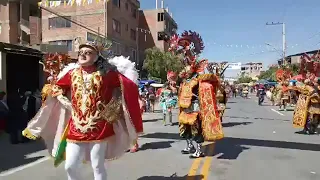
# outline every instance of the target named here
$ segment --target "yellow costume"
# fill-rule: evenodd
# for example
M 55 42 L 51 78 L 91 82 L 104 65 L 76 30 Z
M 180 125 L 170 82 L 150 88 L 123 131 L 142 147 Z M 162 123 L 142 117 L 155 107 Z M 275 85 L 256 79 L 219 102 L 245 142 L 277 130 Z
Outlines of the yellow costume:
M 304 128 L 304 132 L 310 134 L 316 133 L 315 132 L 320 120 L 320 102 L 319 89 L 320 87 L 315 87 L 310 85 L 304 84 L 306 85 L 298 86 L 298 90 L 301 94 L 300 93 L 299 98 L 295 108 L 293 120 L 293 126 L 297 128 Z
M 218 110 L 217 100 L 216 98 L 217 92 L 220 86 L 220 81 L 218 76 L 212 73 L 204 74 L 205 68 L 208 68 L 208 61 L 206 60 L 197 61 L 196 58 L 198 54 L 200 54 L 203 49 L 203 45 L 201 37 L 195 32 L 189 31 L 185 31 L 181 36 L 175 35 L 171 37 L 171 45 L 170 50 L 180 53 L 182 52 L 184 57 L 184 62 L 186 66 L 179 76 L 183 79 L 183 81 L 180 86 L 179 93 L 179 99 L 178 104 L 180 109 L 179 118 L 179 124 L 180 136 L 186 139 L 187 143 L 187 147 L 181 151 L 184 154 L 189 154 L 193 153 L 189 158 L 197 158 L 204 155 L 201 149 L 202 143 L 205 141 L 214 141 L 223 138 L 222 127 Z M 195 148 L 192 142 L 193 140 L 198 144 Z M 189 45 L 193 44 L 193 46 Z

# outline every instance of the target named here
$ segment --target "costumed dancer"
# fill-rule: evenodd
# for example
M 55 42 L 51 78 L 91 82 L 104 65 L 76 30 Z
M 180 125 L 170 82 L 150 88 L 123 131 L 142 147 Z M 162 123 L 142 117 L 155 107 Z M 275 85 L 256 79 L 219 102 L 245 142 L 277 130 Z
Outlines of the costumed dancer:
M 226 87 L 225 85 L 221 83 L 217 91 L 216 95 L 218 106 L 218 110 L 221 121 L 222 123 L 224 113 L 226 108 L 227 100 L 227 96 Z M 224 71 L 229 67 L 225 65 L 228 63 L 224 62 L 222 63 L 208 63 L 208 67 L 207 68 L 210 73 L 215 73 L 220 79 L 220 81 L 223 81 L 224 77 Z
M 162 107 L 163 115 L 163 122 L 165 126 L 166 124 L 166 120 L 167 114 L 169 117 L 169 121 L 172 127 L 173 124 L 172 119 L 172 108 L 176 107 L 177 101 L 177 90 L 176 86 L 177 76 L 174 72 L 171 71 L 167 73 L 167 79 L 168 81 L 161 90 L 160 97 L 160 106 Z
M 65 160 L 65 168 L 69 180 L 76 180 L 80 179 L 79 170 L 79 165 L 84 161 L 91 161 L 95 180 L 103 180 L 107 179 L 107 173 L 105 167 L 105 159 L 111 160 L 119 157 L 125 153 L 143 130 L 142 121 L 138 100 L 139 96 L 138 90 L 136 85 L 138 74 L 134 67 L 134 63 L 123 57 L 107 57 L 106 43 L 104 44 L 97 42 L 88 42 L 79 44 L 78 61 L 79 62 L 67 65 L 57 76 L 57 80 L 52 89 L 52 94 L 46 100 L 36 115 L 29 123 L 27 127 L 23 132 L 23 135 L 31 139 L 36 139 L 41 137 L 44 140 L 50 155 L 54 157 L 54 165 L 57 166 Z
M 56 82 L 57 81 L 57 77 L 61 70 L 68 64 L 72 62 L 71 58 L 69 56 L 65 54 L 55 53 L 49 53 L 44 56 L 44 62 L 38 62 L 43 65 L 43 71 L 46 73 L 48 73 L 47 82 L 43 87 L 41 91 L 41 95 L 42 103 L 44 103 L 48 96 L 51 96 L 52 92 L 52 88 Z
M 313 134 L 317 133 L 316 130 L 319 125 L 320 121 L 320 81 L 319 77 L 317 77 L 320 73 L 320 59 L 317 53 L 311 57 L 305 54 L 301 58 L 300 75 L 302 76 L 302 80 L 304 80 L 304 84 L 298 83 L 296 87 L 300 94 L 297 103 L 295 107 L 293 121 L 293 126 L 297 128 L 303 128 L 303 132 L 306 134 Z
M 178 104 L 180 109 L 179 118 L 179 124 L 180 136 L 186 139 L 187 143 L 186 148 L 181 151 L 184 154 L 192 154 L 189 158 L 198 158 L 203 156 L 204 154 L 201 148 L 204 141 L 215 141 L 224 137 L 218 110 L 216 96 L 217 90 L 220 85 L 219 78 L 214 74 L 204 74 L 205 69 L 209 61 L 205 60 L 197 61 L 197 57 L 203 49 L 203 43 L 201 37 L 196 32 L 186 31 L 180 37 L 176 34 L 173 35 L 170 40 L 170 46 L 169 50 L 178 53 L 182 53 L 184 57 L 183 61 L 186 66 L 179 76 L 184 80 L 180 85 L 179 94 L 179 99 Z M 195 148 L 192 141 L 196 141 L 196 146 Z
M 279 103 L 279 111 L 283 110 L 286 111 L 287 109 L 287 104 L 289 103 L 290 99 L 290 92 L 289 81 L 292 76 L 292 72 L 288 69 L 286 67 L 282 67 L 282 68 L 276 71 L 276 78 L 279 84 L 275 87 L 278 89 L 277 92 L 277 97 L 276 97 Z

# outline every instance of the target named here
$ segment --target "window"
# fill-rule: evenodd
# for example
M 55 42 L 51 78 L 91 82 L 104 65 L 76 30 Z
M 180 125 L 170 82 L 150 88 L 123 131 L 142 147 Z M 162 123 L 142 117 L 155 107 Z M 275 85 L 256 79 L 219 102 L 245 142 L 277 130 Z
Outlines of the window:
M 136 62 L 137 56 L 137 54 L 135 49 L 132 49 L 132 53 L 131 58 L 130 56 L 131 61 Z
M 112 0 L 113 4 L 114 5 L 118 7 L 119 9 L 120 7 L 120 0 Z
M 118 33 L 121 34 L 121 26 L 120 22 L 114 19 L 113 20 L 113 31 Z
M 130 34 L 130 36 L 132 40 L 136 40 L 136 31 L 133 29 L 131 29 Z
M 57 41 L 53 41 L 49 42 L 49 44 L 56 45 L 66 45 L 68 49 L 68 51 L 72 51 L 73 41 L 71 40 L 59 40 Z
M 122 51 L 122 45 L 120 43 L 113 41 L 112 44 L 112 51 L 114 55 L 121 55 Z
M 166 41 L 170 39 L 170 38 L 166 33 L 162 32 L 158 32 L 158 41 L 159 41 L 165 40 Z
M 0 23 L 0 35 L 2 31 L 2 23 Z
M 125 5 L 126 10 L 130 9 L 129 8 L 128 2 L 126 2 Z
M 158 22 L 163 21 L 164 21 L 164 13 L 158 13 Z
M 60 28 L 70 28 L 71 26 L 71 22 L 68 20 L 67 19 L 70 19 L 72 18 L 69 16 L 68 16 L 64 18 L 68 18 L 66 19 L 62 18 L 63 17 L 59 17 L 49 18 L 49 29 Z
M 132 3 L 131 8 L 131 14 L 133 18 L 136 18 L 137 16 L 137 9 Z
M 128 23 L 127 25 L 126 23 L 126 29 L 125 27 L 126 31 L 128 31 L 129 27 Z

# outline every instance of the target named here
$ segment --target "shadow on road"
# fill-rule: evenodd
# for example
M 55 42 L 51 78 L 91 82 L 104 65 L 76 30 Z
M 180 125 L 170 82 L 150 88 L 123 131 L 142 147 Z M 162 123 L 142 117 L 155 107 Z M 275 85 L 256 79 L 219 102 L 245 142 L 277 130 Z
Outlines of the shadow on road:
M 139 149 L 139 151 L 148 150 L 153 149 L 151 150 L 158 149 L 164 149 L 172 147 L 171 144 L 175 142 L 176 141 L 162 141 L 160 142 L 156 142 L 146 143 L 142 145 Z
M 201 179 L 205 176 L 201 175 L 189 176 L 186 175 L 182 177 L 179 177 L 175 174 L 173 174 L 173 175 L 169 177 L 159 176 L 145 176 L 138 179 L 136 180 L 185 180 L 190 178 L 191 179 Z
M 255 117 L 249 118 L 251 117 L 237 116 L 223 116 L 224 118 L 237 119 L 248 119 L 263 120 L 273 120 L 288 121 L 292 121 L 290 120 L 284 119 L 270 118 L 259 117 Z
M 320 151 L 320 145 L 318 144 L 306 143 L 295 142 L 279 141 L 268 140 L 252 139 L 242 138 L 226 137 L 221 140 L 217 141 L 217 145 L 215 146 L 219 146 L 219 143 L 223 143 L 221 148 L 224 147 L 223 150 L 230 149 L 231 151 L 233 147 L 238 145 L 239 146 L 246 145 L 250 146 L 271 147 L 275 148 L 292 149 L 300 150 L 313 151 Z M 144 138 L 149 138 L 166 139 L 181 140 L 178 133 L 150 133 L 152 134 L 147 134 L 143 136 L 140 137 Z M 220 147 L 215 147 L 218 148 Z
M 219 154 L 223 154 L 219 156 L 218 155 L 217 159 L 225 159 L 232 160 L 237 159 L 240 154 L 244 151 L 249 149 L 251 148 L 244 147 L 240 145 L 236 144 L 231 144 L 226 140 L 222 140 L 215 142 L 217 143 L 205 145 L 204 147 L 209 146 L 214 146 L 214 151 L 212 152 L 206 152 L 206 156 L 215 156 Z M 207 147 L 206 149 L 211 149 Z
M 228 122 L 226 123 L 222 123 L 222 126 L 225 127 L 231 127 L 235 126 L 244 125 L 252 124 L 252 122 Z
M 161 118 L 156 118 L 158 119 L 148 119 L 142 121 L 145 123 L 152 122 L 156 122 L 162 120 Z
M 233 104 L 238 102 L 233 101 L 230 101 L 226 103 L 229 104 Z
M 41 158 L 43 158 L 43 156 L 38 157 L 34 157 L 28 158 L 27 155 L 39 151 L 46 149 L 45 145 L 40 141 L 33 141 L 28 143 L 20 144 L 13 145 L 9 143 L 10 142 L 3 139 L 2 139 L 0 143 L 1 143 L 0 160 L 1 161 L 0 166 L 0 172 L 1 172 L 14 168 L 33 162 Z

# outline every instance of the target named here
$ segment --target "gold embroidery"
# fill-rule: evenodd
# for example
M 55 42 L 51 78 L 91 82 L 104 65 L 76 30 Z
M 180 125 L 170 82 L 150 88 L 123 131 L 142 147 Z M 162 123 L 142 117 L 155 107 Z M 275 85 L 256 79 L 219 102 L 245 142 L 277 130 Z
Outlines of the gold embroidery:
M 200 75 L 196 78 L 200 81 L 219 81 L 216 75 L 214 74 L 202 74 Z
M 179 114 L 179 122 L 183 124 L 186 124 L 193 125 L 196 121 L 199 113 L 198 112 L 188 113 L 187 113 L 183 111 Z
M 197 79 L 193 78 L 190 82 L 183 82 L 180 93 L 179 98 L 179 106 L 183 108 L 188 108 L 191 104 L 191 102 L 193 94 L 192 90 L 198 83 Z
M 112 99 L 111 99 L 107 105 L 105 105 L 99 101 L 97 104 L 97 107 L 100 112 L 101 118 L 104 119 L 110 123 L 113 123 L 123 117 L 122 99 L 122 95 L 117 93 L 120 92 L 117 90 L 115 91 L 117 94 L 113 95 Z
M 299 128 L 303 128 L 307 120 L 308 109 L 309 103 L 309 99 L 308 97 L 304 95 L 300 95 L 298 100 L 294 111 L 293 122 L 293 126 Z
M 199 95 L 201 114 L 202 125 L 204 138 L 209 141 L 216 140 L 223 138 L 224 136 L 222 129 L 222 125 L 219 116 L 217 107 L 215 108 L 213 107 L 217 105 L 215 92 L 215 88 L 212 84 L 204 82 L 199 83 Z
M 85 75 L 89 77 L 89 81 L 85 83 L 83 71 L 79 68 L 71 72 L 72 86 L 73 97 L 72 100 L 73 108 L 72 115 L 73 123 L 80 132 L 85 133 L 96 128 L 97 121 L 101 119 L 100 115 L 100 111 L 98 110 L 97 105 L 103 103 L 100 92 L 102 87 L 102 77 L 99 71 L 87 75 Z
M 60 86 L 56 85 L 52 85 L 52 95 L 51 93 L 52 97 L 56 97 L 60 95 L 64 95 L 62 94 L 64 93 L 62 88 Z

